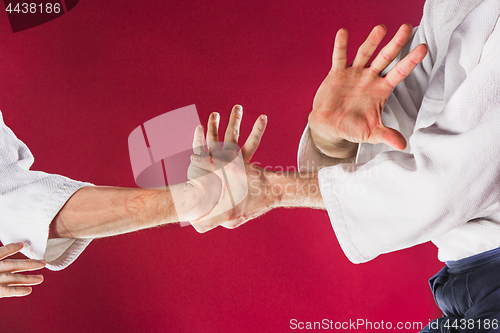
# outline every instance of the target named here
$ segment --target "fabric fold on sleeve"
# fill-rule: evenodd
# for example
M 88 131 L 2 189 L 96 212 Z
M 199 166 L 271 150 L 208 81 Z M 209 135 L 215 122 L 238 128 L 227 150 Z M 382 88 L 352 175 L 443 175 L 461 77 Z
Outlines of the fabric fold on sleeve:
M 500 62 L 492 61 L 486 64 L 478 65 L 448 102 L 431 126 L 417 129 L 410 139 L 411 152 L 388 151 L 379 154 L 366 163 L 351 165 L 341 165 L 322 169 L 319 173 L 319 184 L 333 225 L 340 243 L 350 260 L 357 263 L 368 261 L 379 255 L 426 242 L 444 234 L 464 224 L 500 200 L 499 186 L 500 182 L 500 111 Z M 425 104 L 420 112 L 425 112 Z
M 384 145 L 359 144 L 356 163 L 328 166 L 328 162 L 322 161 L 323 168 L 318 173 L 320 188 L 337 238 L 346 255 L 352 262 L 361 263 L 387 253 L 439 238 L 441 260 L 455 260 L 499 246 L 495 237 L 461 246 L 456 242 L 465 237 L 464 232 L 473 228 L 464 228 L 464 224 L 486 225 L 493 230 L 499 230 L 500 224 L 488 217 L 488 209 L 499 204 L 500 168 L 500 64 L 498 53 L 500 49 L 500 29 L 498 25 L 500 2 L 491 0 L 443 1 L 427 0 L 422 21 L 414 31 L 412 38 L 398 57 L 385 72 L 421 42 L 429 46 L 429 54 L 402 83 L 398 85 L 389 98 L 382 114 L 384 124 L 401 132 L 408 142 L 408 147 L 401 152 Z M 305 129 L 299 148 L 299 167 L 316 156 Z M 483 233 L 469 238 L 478 240 Z
M 91 241 L 91 239 L 48 239 L 50 223 L 71 196 L 79 189 L 85 186 L 92 186 L 92 184 L 73 180 L 63 176 L 29 170 L 34 161 L 32 154 L 24 143 L 18 139 L 4 123 L 0 113 L 0 211 L 2 211 L 0 235 L 0 239 L 3 244 L 7 244 L 15 242 L 23 242 L 25 246 L 21 252 L 29 258 L 47 260 L 47 268 L 53 270 L 60 270 L 72 263 Z

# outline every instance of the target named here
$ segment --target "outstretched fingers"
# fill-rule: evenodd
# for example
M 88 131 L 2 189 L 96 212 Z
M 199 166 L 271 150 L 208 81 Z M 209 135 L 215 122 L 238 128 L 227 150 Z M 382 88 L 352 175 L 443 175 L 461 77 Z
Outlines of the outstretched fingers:
M 373 71 L 378 74 L 382 72 L 397 56 L 401 51 L 410 38 L 413 30 L 410 24 L 403 24 L 399 29 L 395 35 L 391 40 L 379 53 L 370 66 Z
M 0 247 L 0 260 L 1 260 L 18 252 L 24 247 L 23 243 L 12 243 L 4 246 Z
M 26 296 L 32 293 L 32 288 L 30 287 L 13 287 L 4 285 L 0 285 L 0 298 L 5 297 L 17 297 Z
M 261 115 L 256 121 L 248 138 L 243 146 L 241 151 L 244 163 L 249 163 L 251 159 L 258 147 L 267 125 L 267 116 Z
M 334 44 L 334 49 L 332 57 L 332 66 L 331 71 L 338 71 L 345 70 L 347 61 L 347 50 L 348 34 L 347 29 L 342 28 L 337 32 Z
M 40 269 L 45 267 L 46 263 L 44 260 L 24 259 L 6 259 L 1 261 L 0 262 L 0 273 L 12 273 L 19 272 L 32 271 Z
M 43 260 L 21 259 L 4 259 L 18 252 L 23 248 L 23 243 L 13 243 L 0 247 L 0 298 L 5 297 L 24 296 L 28 295 L 32 292 L 32 288 L 27 286 L 37 285 L 43 282 L 43 276 L 39 275 L 33 275 L 13 274 L 17 272 L 31 271 L 43 268 L 47 263 Z
M 43 275 L 32 275 L 14 274 L 11 272 L 4 272 L 0 274 L 0 298 L 5 297 L 16 297 L 29 295 L 32 291 L 32 288 L 27 286 L 32 286 L 37 285 L 43 282 Z M 23 271 L 30 270 L 34 270 L 32 269 L 23 269 Z M 36 268 L 38 269 L 42 267 Z
M 204 145 L 204 134 L 202 125 L 200 125 L 196 127 L 193 140 L 193 150 L 194 154 L 201 155 L 205 152 Z
M 217 152 L 220 149 L 218 135 L 218 130 L 220 117 L 218 113 L 214 112 L 210 115 L 207 127 L 207 139 L 206 139 L 209 149 L 209 151 L 213 154 Z
M 235 105 L 232 110 L 230 116 L 229 122 L 226 131 L 224 140 L 225 144 L 230 143 L 237 145 L 239 137 L 240 130 L 240 126 L 243 114 L 243 108 L 239 105 Z
M 403 81 L 426 56 L 428 49 L 427 45 L 423 44 L 420 44 L 413 50 L 403 59 L 396 64 L 387 74 L 385 77 L 385 79 L 390 86 L 394 89 L 399 83 Z
M 369 35 L 363 44 L 361 45 L 353 62 L 353 67 L 364 68 L 368 63 L 376 49 L 379 45 L 383 39 L 386 34 L 387 30 L 384 25 L 379 25 L 374 27 Z

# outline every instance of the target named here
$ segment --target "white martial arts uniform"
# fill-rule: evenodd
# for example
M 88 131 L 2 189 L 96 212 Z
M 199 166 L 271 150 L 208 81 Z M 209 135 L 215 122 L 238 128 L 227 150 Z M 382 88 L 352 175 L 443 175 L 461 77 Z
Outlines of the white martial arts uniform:
M 34 161 L 32 154 L 24 143 L 20 141 L 6 125 L 0 112 L 0 210 L 1 214 L 0 235 L 0 240 L 4 245 L 15 242 L 24 242 L 25 246 L 22 253 L 33 259 L 47 259 L 47 268 L 54 270 L 59 270 L 64 268 L 74 261 L 92 239 L 48 239 L 49 225 L 58 212 L 75 191 L 84 186 L 92 184 L 75 181 L 59 175 L 53 175 L 41 172 L 29 170 Z
M 319 171 L 320 188 L 336 235 L 344 252 L 352 262 L 359 263 L 368 261 L 381 254 L 405 248 L 431 240 L 439 249 L 439 260 L 444 261 L 457 260 L 500 247 L 500 24 L 498 20 L 500 13 L 500 0 L 428 0 L 425 5 L 421 23 L 397 60 L 401 59 L 420 43 L 427 43 L 430 52 L 423 61 L 395 90 L 389 99 L 383 113 L 384 124 L 401 132 L 408 141 L 408 148 L 401 153 L 385 145 L 360 144 L 355 164 L 332 165 L 332 160 L 320 155 L 313 144 L 307 127 L 301 139 L 298 156 L 299 167 L 326 166 Z

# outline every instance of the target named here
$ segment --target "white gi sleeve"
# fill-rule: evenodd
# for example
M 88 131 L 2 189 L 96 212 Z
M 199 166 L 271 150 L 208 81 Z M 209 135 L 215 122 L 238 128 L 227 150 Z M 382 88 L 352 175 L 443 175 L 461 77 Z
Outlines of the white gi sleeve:
M 381 254 L 408 247 L 428 241 L 464 224 L 500 200 L 500 103 L 500 28 L 494 28 L 500 13 L 500 3 L 496 1 L 447 1 L 428 1 L 424 10 L 424 18 L 409 44 L 411 49 L 423 41 L 429 45 L 430 51 L 423 63 L 396 89 L 389 99 L 383 114 L 384 123 L 402 132 L 409 142 L 408 148 L 403 152 L 396 151 L 385 145 L 360 145 L 357 164 L 332 166 L 321 169 L 319 173 L 320 188 L 336 235 L 347 257 L 353 262 L 358 263 L 370 260 Z M 300 157 L 308 154 L 299 151 L 299 163 Z M 402 56 L 408 53 L 409 49 L 404 49 Z
M 47 259 L 47 268 L 54 270 L 60 270 L 72 263 L 91 241 L 91 239 L 48 239 L 50 223 L 72 194 L 83 186 L 93 184 L 75 181 L 59 175 L 55 175 L 29 170 L 34 161 L 32 154 L 24 143 L 20 141 L 6 125 L 0 112 L 0 212 L 1 216 L 0 239 L 4 245 L 15 242 L 22 242 L 26 245 L 21 252 L 32 259 Z

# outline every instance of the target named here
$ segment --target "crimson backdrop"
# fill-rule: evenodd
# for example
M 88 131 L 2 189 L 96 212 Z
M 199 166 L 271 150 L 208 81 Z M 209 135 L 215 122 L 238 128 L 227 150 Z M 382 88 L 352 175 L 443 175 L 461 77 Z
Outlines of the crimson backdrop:
M 334 33 L 344 26 L 350 30 L 350 58 L 373 26 L 384 22 L 392 37 L 400 23 L 409 22 L 418 26 L 424 1 L 367 0 L 271 1 L 267 0 L 169 1 L 82 0 L 72 11 L 46 24 L 15 34 L 9 32 L 6 15 L 0 17 L 0 106 L 6 123 L 30 147 L 36 158 L 33 168 L 103 185 L 135 187 L 128 155 L 127 137 L 132 130 L 143 122 L 167 111 L 195 103 L 204 123 L 212 111 L 220 111 L 224 122 L 232 105 L 239 103 L 246 108 L 242 134 L 247 135 L 255 118 L 263 112 L 269 116 L 269 125 L 255 161 L 268 166 L 294 166 L 300 136 L 305 125 L 315 91 L 329 69 Z M 44 271 L 45 282 L 26 298 L 0 300 L 0 332 L 289 332 L 291 319 L 302 321 L 365 319 L 372 321 L 427 321 L 439 315 L 426 280 L 441 267 L 433 245 L 428 244 L 380 257 L 366 264 L 354 265 L 347 260 L 337 242 L 326 212 L 306 209 L 278 209 L 235 230 L 218 229 L 200 235 L 190 227 L 170 226 L 94 241 L 76 262 L 61 272 Z

